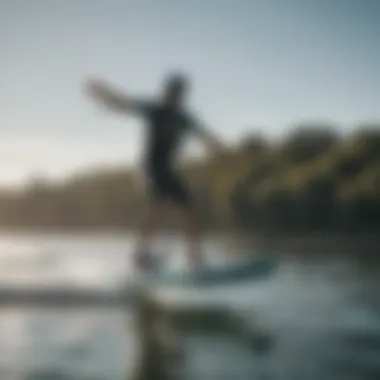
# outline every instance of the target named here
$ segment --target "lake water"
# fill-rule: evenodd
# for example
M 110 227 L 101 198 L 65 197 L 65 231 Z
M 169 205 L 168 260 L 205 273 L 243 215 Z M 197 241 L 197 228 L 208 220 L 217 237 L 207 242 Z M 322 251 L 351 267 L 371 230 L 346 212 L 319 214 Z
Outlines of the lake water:
M 190 357 L 182 371 L 186 379 L 303 380 L 360 380 L 380 378 L 380 282 L 348 260 L 319 258 L 300 260 L 282 257 L 278 271 L 268 280 L 211 289 L 207 291 L 184 291 L 181 297 L 195 298 L 201 302 L 210 300 L 224 302 L 265 324 L 273 332 L 275 347 L 265 356 L 257 356 L 232 339 L 203 336 L 187 336 L 184 341 Z M 139 357 L 139 344 L 133 328 L 132 312 L 122 312 L 114 310 L 53 310 L 9 309 L 1 308 L 0 313 L 0 380 L 126 380 L 131 376 Z M 116 289 L 123 286 L 131 271 L 129 263 L 133 240 L 121 236 L 15 235 L 0 235 L 0 286 L 5 284 L 24 285 L 30 284 L 57 285 L 69 284 L 81 287 Z M 180 240 L 168 239 L 161 243 L 161 250 L 175 251 L 174 260 L 181 260 L 183 249 Z M 211 257 L 216 256 L 219 249 L 217 240 L 209 239 L 206 244 Z

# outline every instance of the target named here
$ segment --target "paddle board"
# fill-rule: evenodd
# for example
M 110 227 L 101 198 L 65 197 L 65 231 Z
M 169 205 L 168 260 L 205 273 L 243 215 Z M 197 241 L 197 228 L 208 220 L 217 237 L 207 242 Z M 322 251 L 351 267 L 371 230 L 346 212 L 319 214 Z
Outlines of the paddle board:
M 154 271 L 147 273 L 140 273 L 135 280 L 141 284 L 149 285 L 194 286 L 214 286 L 243 281 L 249 281 L 261 279 L 268 277 L 274 270 L 278 264 L 275 259 L 269 256 L 264 257 L 239 260 L 234 262 L 219 264 L 207 265 L 199 269 L 193 270 L 183 268 L 171 269 L 161 265 Z

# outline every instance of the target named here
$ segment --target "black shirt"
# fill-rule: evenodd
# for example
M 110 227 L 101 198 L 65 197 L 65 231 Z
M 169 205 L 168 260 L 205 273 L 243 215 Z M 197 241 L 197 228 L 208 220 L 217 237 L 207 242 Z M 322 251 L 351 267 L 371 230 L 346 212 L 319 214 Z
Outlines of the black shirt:
M 145 156 L 147 169 L 150 170 L 170 169 L 176 157 L 178 151 L 186 134 L 190 131 L 194 131 L 199 127 L 194 117 L 184 110 L 170 107 L 164 104 L 142 101 L 137 101 L 134 105 L 134 109 L 138 115 L 143 116 L 147 124 L 147 136 Z

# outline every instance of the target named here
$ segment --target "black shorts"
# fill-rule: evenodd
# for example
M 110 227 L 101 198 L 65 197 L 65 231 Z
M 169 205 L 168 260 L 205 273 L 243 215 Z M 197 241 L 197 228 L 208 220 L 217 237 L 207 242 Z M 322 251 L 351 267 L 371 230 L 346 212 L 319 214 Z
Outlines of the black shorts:
M 155 200 L 167 200 L 172 201 L 182 206 L 186 207 L 192 205 L 192 198 L 189 189 L 185 182 L 178 173 L 173 170 L 169 168 L 156 168 L 148 171 L 148 184 L 150 188 L 150 193 Z

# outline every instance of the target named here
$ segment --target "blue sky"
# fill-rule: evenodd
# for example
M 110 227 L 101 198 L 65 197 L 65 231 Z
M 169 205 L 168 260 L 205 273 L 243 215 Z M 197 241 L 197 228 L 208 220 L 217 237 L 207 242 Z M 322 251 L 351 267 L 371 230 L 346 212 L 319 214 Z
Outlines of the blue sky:
M 162 0 L 77 0 L 0 0 L 0 51 L 2 63 L 0 73 L 0 183 L 20 182 L 35 174 L 60 177 L 82 168 L 126 162 L 138 162 L 143 133 L 138 120 L 111 115 L 95 106 L 81 94 L 81 84 L 88 75 L 99 75 L 137 95 L 158 93 L 163 75 L 173 69 L 185 69 L 193 79 L 193 91 L 189 105 L 227 141 L 237 140 L 249 131 L 260 130 L 272 136 L 284 135 L 294 123 L 306 120 L 324 120 L 334 122 L 342 132 L 348 131 L 360 121 L 380 120 L 380 51 L 378 43 L 380 35 L 380 3 L 376 0 Z

